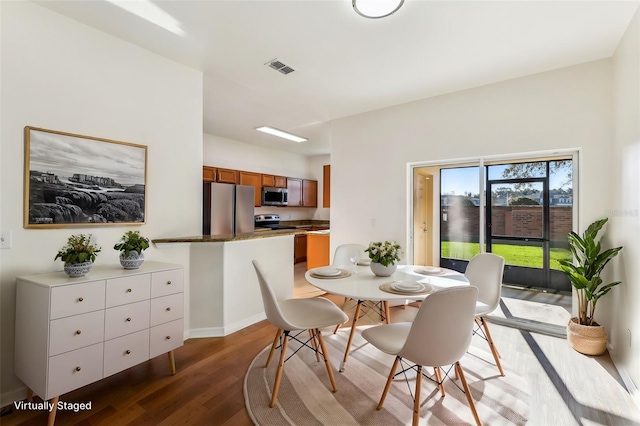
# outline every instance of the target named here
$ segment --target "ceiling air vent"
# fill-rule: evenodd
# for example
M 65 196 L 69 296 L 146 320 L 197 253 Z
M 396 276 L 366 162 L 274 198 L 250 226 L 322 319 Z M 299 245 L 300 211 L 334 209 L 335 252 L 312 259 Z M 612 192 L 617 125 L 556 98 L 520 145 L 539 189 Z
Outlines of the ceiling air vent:
M 281 73 L 286 75 L 296 70 L 287 65 L 277 59 L 273 59 L 264 65 L 268 65 L 269 67 L 278 71 Z

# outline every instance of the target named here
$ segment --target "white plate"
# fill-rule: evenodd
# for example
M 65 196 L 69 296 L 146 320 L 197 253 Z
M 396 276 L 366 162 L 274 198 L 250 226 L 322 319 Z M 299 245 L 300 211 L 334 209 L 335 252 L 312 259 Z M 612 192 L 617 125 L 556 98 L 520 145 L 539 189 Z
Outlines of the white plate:
M 312 271 L 314 275 L 325 276 L 336 276 L 341 274 L 342 272 L 340 269 L 331 267 L 325 267 L 321 268 L 317 268 Z
M 414 272 L 425 275 L 439 275 L 444 273 L 444 272 L 441 268 L 437 267 L 423 266 L 425 267 L 414 268 Z
M 411 282 L 395 281 L 391 286 L 393 289 L 404 292 L 421 292 L 425 290 L 425 285 L 421 283 L 415 282 Z

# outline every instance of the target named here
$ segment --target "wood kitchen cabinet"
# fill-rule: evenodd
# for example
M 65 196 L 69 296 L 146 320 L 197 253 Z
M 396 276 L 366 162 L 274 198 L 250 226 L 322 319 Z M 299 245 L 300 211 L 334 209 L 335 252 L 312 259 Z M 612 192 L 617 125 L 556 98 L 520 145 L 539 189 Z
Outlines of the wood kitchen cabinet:
M 286 177 L 270 175 L 262 174 L 262 186 L 267 187 L 287 188 L 287 179 Z
M 302 262 L 307 260 L 307 235 L 303 234 L 299 234 L 301 235 L 296 235 L 294 241 L 295 241 L 294 250 L 294 263 Z
M 239 184 L 241 185 L 254 186 L 254 207 L 261 207 L 261 200 L 262 194 L 261 190 L 262 186 L 262 175 L 257 173 L 243 171 L 239 171 Z
M 302 202 L 303 207 L 317 207 L 317 187 L 318 182 L 314 180 L 302 180 L 302 190 L 303 204 Z
M 237 184 L 239 180 L 239 174 L 237 170 L 220 168 L 208 166 L 203 166 L 203 181 L 208 182 L 228 183 L 233 184 Z
M 309 233 L 307 236 L 307 270 L 318 267 L 330 265 L 330 233 Z
M 288 207 L 317 207 L 317 181 L 313 180 L 300 179 L 296 178 L 287 178 L 288 198 Z
M 331 165 L 324 165 L 323 168 L 323 208 L 330 208 L 330 185 Z
M 288 200 L 288 207 L 302 207 L 302 179 L 294 178 L 287 178 Z

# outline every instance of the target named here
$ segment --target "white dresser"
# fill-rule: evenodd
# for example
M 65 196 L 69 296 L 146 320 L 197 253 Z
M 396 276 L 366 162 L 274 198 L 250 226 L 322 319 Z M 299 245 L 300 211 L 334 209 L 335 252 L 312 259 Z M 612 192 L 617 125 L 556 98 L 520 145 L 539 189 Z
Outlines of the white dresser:
M 56 404 L 60 395 L 114 374 L 164 353 L 168 353 L 171 373 L 176 374 L 172 350 L 183 345 L 184 278 L 182 265 L 146 261 L 138 270 L 126 270 L 118 265 L 107 266 L 97 265 L 84 277 L 70 278 L 61 272 L 24 276 L 17 279 L 15 363 L 15 374 L 30 388 L 29 397 L 35 394 Z M 49 417 L 49 424 L 54 424 L 55 408 Z

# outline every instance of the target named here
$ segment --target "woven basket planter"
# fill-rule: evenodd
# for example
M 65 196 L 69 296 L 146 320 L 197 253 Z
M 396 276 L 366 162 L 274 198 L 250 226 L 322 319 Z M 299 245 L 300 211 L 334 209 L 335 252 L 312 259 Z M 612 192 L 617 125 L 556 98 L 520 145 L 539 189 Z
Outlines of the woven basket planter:
M 606 351 L 607 335 L 603 326 L 597 324 L 589 326 L 580 325 L 577 318 L 571 318 L 571 319 L 567 327 L 567 339 L 571 347 L 578 352 L 588 355 L 601 355 Z

